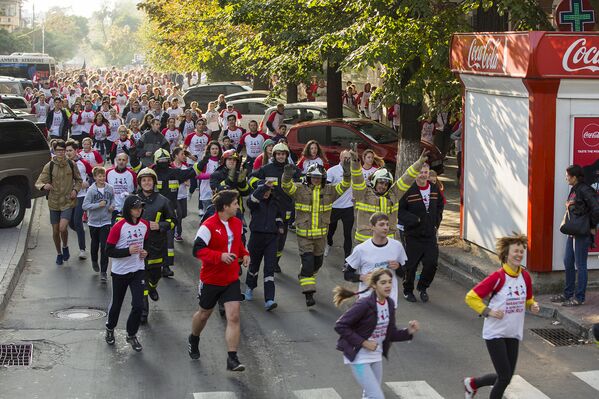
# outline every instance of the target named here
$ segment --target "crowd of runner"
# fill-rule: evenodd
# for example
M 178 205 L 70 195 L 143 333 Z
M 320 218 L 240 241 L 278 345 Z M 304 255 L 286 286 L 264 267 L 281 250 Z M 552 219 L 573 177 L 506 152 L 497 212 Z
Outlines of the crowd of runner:
M 132 293 L 132 309 L 127 321 L 127 341 L 136 352 L 143 349 L 136 335 L 140 325 L 149 321 L 149 300 L 159 301 L 159 279 L 174 277 L 176 243 L 188 235 L 182 221 L 191 214 L 200 226 L 193 234 L 193 254 L 201 261 L 197 312 L 193 315 L 187 350 L 192 359 L 200 358 L 200 335 L 216 306 L 226 321 L 227 370 L 242 371 L 246 368 L 236 356 L 240 338 L 240 301 L 254 299 L 262 264 L 265 311 L 276 310 L 275 275 L 282 271 L 280 261 L 291 230 L 297 237 L 300 265 L 297 271 L 299 296 L 309 308 L 316 305 L 318 272 L 330 250 L 338 222 L 343 222 L 344 280 L 359 284 L 358 293 L 338 286 L 335 297 L 336 304 L 355 295 L 362 297 L 337 321 L 338 345 L 367 398 L 383 398 L 380 383 L 382 363 L 392 341 L 411 339 L 420 326 L 413 320 L 405 330 L 395 329 L 395 310 L 402 282 L 403 297 L 410 302 L 419 301 L 429 301 L 428 290 L 436 274 L 438 253 L 437 236 L 445 201 L 441 187 L 427 162 L 427 150 L 397 180 L 375 152 L 369 149 L 360 154 L 350 147 L 341 151 L 339 164 L 330 166 L 317 140 L 308 142 L 299 159 L 288 149 L 282 103 L 267 121 L 267 132 L 259 131 L 257 121 L 251 121 L 247 132 L 237 124 L 242 115 L 219 96 L 202 111 L 195 103 L 185 104 L 180 85 L 174 76 L 141 70 L 129 72 L 110 70 L 62 72 L 26 94 L 38 121 L 45 122 L 53 156 L 40 175 L 35 187 L 47 191 L 58 266 L 69 260 L 68 230 L 76 231 L 80 260 L 91 256 L 91 267 L 106 285 L 110 263 L 112 294 L 104 340 L 111 346 L 116 342 L 114 332 L 127 289 Z M 510 278 L 525 288 L 516 300 L 488 281 L 468 294 L 469 306 L 495 322 L 485 322 L 485 335 L 493 361 L 502 361 L 498 375 L 465 380 L 466 394 L 474 395 L 478 386 L 497 384 L 492 398 L 502 394 L 515 368 L 516 341 L 522 338 L 523 307 L 536 309 L 529 278 L 519 267 L 526 240 L 520 238 L 504 242 L 504 272 L 493 278 L 503 283 Z M 343 102 L 363 111 L 365 116 L 381 119 L 366 101 L 370 86 L 357 96 L 354 87 L 348 86 Z M 497 310 L 504 301 L 510 301 L 510 316 Z M 481 301 L 489 293 L 497 294 L 488 306 Z M 242 266 L 248 270 L 242 279 Z M 418 264 L 423 269 L 417 278 Z

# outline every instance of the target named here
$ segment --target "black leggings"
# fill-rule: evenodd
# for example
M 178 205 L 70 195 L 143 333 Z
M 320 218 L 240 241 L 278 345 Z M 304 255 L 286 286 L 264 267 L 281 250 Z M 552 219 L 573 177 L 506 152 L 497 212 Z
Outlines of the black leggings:
M 488 374 L 474 379 L 474 384 L 477 389 L 484 386 L 493 386 L 490 395 L 490 399 L 502 399 L 505 390 L 508 386 L 515 371 L 518 356 L 519 346 L 519 340 L 514 338 L 500 338 L 496 339 L 486 340 L 486 345 L 497 374 Z
M 108 318 L 106 325 L 107 329 L 113 330 L 117 324 L 123 302 L 128 288 L 130 289 L 132 298 L 132 308 L 127 323 L 127 334 L 131 337 L 136 335 L 140 325 L 143 307 L 144 287 L 145 270 L 138 270 L 138 271 L 120 275 L 112 273 L 112 301 L 109 307 Z
M 187 198 L 183 198 L 185 199 L 181 199 L 177 200 L 177 223 L 175 229 L 175 234 L 180 236 L 181 234 L 182 236 L 182 229 L 183 231 L 182 224 L 183 220 L 187 215 Z
M 333 239 L 337 226 L 339 220 L 341 220 L 343 224 L 344 242 L 343 246 L 344 250 L 344 256 L 349 257 L 351 253 L 353 241 L 352 240 L 352 230 L 354 223 L 354 210 L 353 206 L 348 208 L 332 208 L 331 219 L 329 226 L 329 229 L 327 237 L 327 244 L 332 247 L 333 243 Z
M 107 239 L 111 226 L 112 225 L 107 225 L 100 227 L 95 227 L 89 226 L 89 230 L 91 239 L 91 258 L 92 262 L 98 262 L 98 249 L 100 252 L 100 262 L 101 272 L 106 272 L 108 265 L 108 257 L 106 253 L 106 243 Z

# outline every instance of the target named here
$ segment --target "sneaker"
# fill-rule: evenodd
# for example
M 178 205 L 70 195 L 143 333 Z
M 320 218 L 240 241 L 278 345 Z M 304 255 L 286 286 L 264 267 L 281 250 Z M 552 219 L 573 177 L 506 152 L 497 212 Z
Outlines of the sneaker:
M 314 297 L 313 298 L 313 293 L 307 293 L 305 294 L 306 300 L 306 306 L 309 307 L 314 306 L 316 303 Z
M 183 239 L 181 235 L 175 235 L 174 238 L 175 241 L 178 242 L 183 242 Z
M 277 261 L 277 263 L 274 267 L 274 272 L 276 273 L 280 273 L 282 272 L 281 268 L 278 263 Z
M 429 297 L 426 291 L 427 290 L 421 290 L 420 293 L 420 297 L 422 302 L 425 303 L 429 301 Z
M 136 351 L 137 352 L 141 352 L 142 350 L 142 346 L 138 340 L 136 336 L 131 337 L 127 336 L 126 341 L 128 343 L 131 345 L 132 349 Z
M 474 379 L 470 377 L 466 377 L 463 381 L 465 392 L 465 399 L 471 399 L 476 395 L 477 391 L 477 390 L 474 386 Z
M 227 359 L 227 370 L 230 371 L 238 371 L 240 372 L 245 370 L 245 365 L 242 364 L 239 360 L 237 356 L 236 355 L 232 357 L 229 356 Z
M 107 278 L 107 273 L 105 272 L 101 272 L 100 276 L 100 280 L 102 283 L 106 283 L 108 279 Z
M 204 214 L 205 213 L 203 209 L 200 209 L 199 212 L 199 217 L 202 217 Z
M 115 341 L 114 330 L 109 330 L 107 327 L 105 335 L 105 340 L 108 345 L 114 345 Z
M 63 248 L 62 249 L 62 256 L 64 261 L 68 261 L 70 257 L 69 247 L 65 247 Z
M 254 300 L 253 299 L 253 291 L 252 289 L 248 287 L 245 292 L 244 294 L 245 296 L 245 300 L 250 301 Z
M 266 311 L 271 311 L 277 308 L 278 304 L 273 300 L 269 300 L 265 302 L 265 307 Z
M 99 265 L 97 261 L 92 261 L 92 268 L 94 272 L 99 272 L 100 270 L 100 269 Z
M 409 302 L 417 302 L 417 300 L 413 293 L 411 292 L 409 293 L 404 293 L 404 298 Z
M 584 304 L 584 301 L 580 301 L 576 299 L 572 298 L 571 299 L 564 301 L 561 305 L 561 306 L 568 307 L 574 307 L 579 306 Z
M 80 250 L 79 253 L 79 259 L 83 260 L 87 259 L 87 255 L 85 251 L 86 250 Z
M 327 244 L 325 247 L 324 251 L 324 255 L 326 258 L 329 254 L 330 250 L 331 247 Z
M 149 289 L 149 294 L 148 292 L 150 299 L 152 299 L 154 301 L 158 301 L 159 299 L 159 295 L 156 289 L 155 288 L 153 289 Z
M 56 264 L 59 265 L 63 265 L 63 260 L 64 262 L 63 256 L 62 254 L 58 254 L 56 258 Z
M 170 269 L 170 266 L 164 266 L 162 269 L 162 276 L 165 277 L 170 277 L 174 276 L 174 272 Z
M 196 360 L 200 358 L 199 344 L 200 338 L 198 335 L 197 337 L 192 334 L 190 334 L 188 338 L 188 351 L 190 358 Z
M 558 294 L 551 297 L 550 301 L 554 303 L 561 303 L 565 302 L 569 300 L 569 298 L 567 298 L 562 294 Z

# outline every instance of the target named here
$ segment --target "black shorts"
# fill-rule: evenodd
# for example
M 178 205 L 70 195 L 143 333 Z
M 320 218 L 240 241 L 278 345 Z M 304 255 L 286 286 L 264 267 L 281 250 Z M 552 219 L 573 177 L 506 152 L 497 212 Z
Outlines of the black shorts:
M 227 302 L 240 301 L 242 300 L 240 281 L 237 280 L 226 286 L 220 286 L 202 283 L 200 280 L 198 297 L 199 301 L 199 306 L 203 309 L 209 310 L 214 308 L 219 300 L 223 303 Z

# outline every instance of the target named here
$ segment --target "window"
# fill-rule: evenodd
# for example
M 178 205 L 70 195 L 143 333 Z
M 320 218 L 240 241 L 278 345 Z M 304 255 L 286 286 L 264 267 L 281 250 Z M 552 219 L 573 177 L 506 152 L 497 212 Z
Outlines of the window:
M 329 140 L 327 138 L 327 134 L 328 126 L 324 125 L 320 126 L 311 126 L 298 129 L 298 141 L 303 144 L 305 144 L 311 140 L 316 140 L 319 144 L 324 145 L 328 145 Z
M 248 114 L 252 113 L 250 112 L 248 103 L 236 103 L 238 104 L 233 104 L 234 108 L 235 109 L 240 112 L 242 116 Z
M 289 124 L 296 124 L 303 120 L 301 118 L 301 114 L 300 109 L 294 108 L 285 108 L 284 113 L 284 123 Z M 277 111 L 272 111 L 275 112 Z
M 245 90 L 238 86 L 229 85 L 225 85 L 227 86 L 221 86 L 221 90 L 225 95 L 230 94 L 237 93 Z
M 11 98 L 5 97 L 0 100 L 0 101 L 7 105 L 8 106 L 12 109 L 23 109 L 28 108 L 27 104 L 24 99 L 20 98 Z
M 331 145 L 336 146 L 341 146 L 345 148 L 350 148 L 350 143 L 362 143 L 365 141 L 350 130 L 346 128 L 338 126 L 331 126 Z
M 248 103 L 249 107 L 249 112 L 247 113 L 254 115 L 264 115 L 267 108 L 267 106 L 263 104 L 256 102 L 250 102 L 252 103 Z
M 326 111 L 320 109 L 312 108 L 306 108 L 304 114 L 303 121 L 307 121 L 323 119 L 327 118 L 327 114 Z
M 28 151 L 44 151 L 49 149 L 47 143 L 40 132 L 33 124 L 25 122 L 15 122 L 13 123 L 5 123 L 0 125 L 0 154 L 7 154 L 18 153 Z
M 355 128 L 371 140 L 377 143 L 382 144 L 387 144 L 399 141 L 398 140 L 398 134 L 392 129 L 388 127 L 378 123 L 370 122 L 372 123 L 351 123 Z

